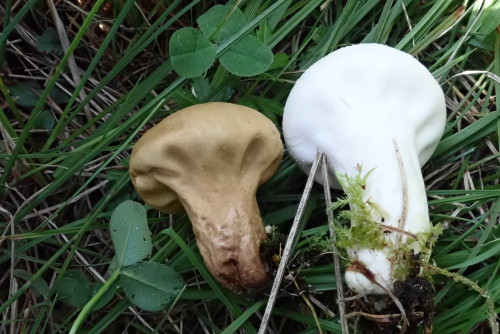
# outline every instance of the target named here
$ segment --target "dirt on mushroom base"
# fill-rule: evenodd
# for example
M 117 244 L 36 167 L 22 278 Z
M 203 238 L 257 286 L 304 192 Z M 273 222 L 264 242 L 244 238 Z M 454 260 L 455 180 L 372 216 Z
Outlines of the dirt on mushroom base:
M 323 248 L 312 246 L 303 251 L 297 256 L 293 258 L 285 269 L 283 279 L 283 283 L 280 287 L 280 292 L 289 296 L 298 296 L 305 293 L 315 294 L 316 293 L 313 287 L 309 285 L 301 274 L 301 270 L 309 268 L 324 258 L 325 253 Z M 281 259 L 283 249 L 286 243 L 288 236 L 279 232 L 276 227 L 271 227 L 266 227 L 267 239 L 261 244 L 260 251 L 260 257 L 265 267 L 267 274 L 271 282 L 275 278 Z M 271 285 L 268 285 L 267 289 L 261 292 L 268 295 L 271 291 Z
M 372 219 L 371 211 L 383 210 L 375 204 L 363 199 L 363 192 L 369 173 L 363 175 L 361 167 L 358 174 L 353 177 L 346 175 L 337 175 L 338 179 L 343 186 L 346 196 L 337 200 L 331 209 L 338 209 L 346 206 L 350 209 L 337 212 L 336 219 L 333 223 L 337 238 L 336 244 L 340 251 L 345 253 L 343 258 L 349 258 L 346 250 L 358 245 L 372 249 L 380 249 L 385 248 L 389 250 L 389 256 L 392 262 L 391 277 L 395 280 L 392 289 L 385 294 L 370 294 L 354 300 L 347 304 L 350 317 L 356 318 L 356 323 L 361 333 L 417 333 L 421 327 L 424 333 L 431 333 L 434 308 L 433 300 L 434 296 L 434 291 L 426 265 L 430 257 L 432 248 L 442 231 L 441 224 L 433 226 L 430 231 L 413 234 L 395 229 L 388 230 L 386 226 Z M 360 272 L 375 284 L 379 285 L 374 276 L 363 264 L 355 261 L 350 263 L 348 269 Z M 407 237 L 405 242 L 394 243 L 386 237 L 389 232 L 404 233 Z M 419 246 L 419 253 L 414 252 L 416 242 Z M 405 325 L 403 309 L 409 324 Z
M 403 319 L 400 311 L 390 296 L 386 295 L 371 295 L 352 300 L 346 304 L 351 323 L 362 333 L 384 334 L 399 333 L 411 334 L 416 333 L 432 333 L 432 328 L 434 309 L 434 288 L 427 278 L 419 274 L 426 271 L 422 269 L 421 255 L 410 252 L 404 259 L 408 263 L 406 279 L 394 283 L 394 295 L 402 304 L 410 325 L 403 331 Z M 301 269 L 306 269 L 311 263 L 324 260 L 325 250 L 329 247 L 325 244 L 322 250 L 311 248 L 307 249 L 304 253 L 292 260 L 285 273 L 280 291 L 282 295 L 294 298 L 303 295 L 317 295 L 313 287 L 308 285 L 300 273 Z M 261 245 L 260 256 L 265 265 L 268 276 L 273 280 L 281 258 L 282 247 L 286 242 L 287 236 L 278 232 L 275 228 L 267 229 L 268 239 Z M 325 243 L 331 243 L 330 239 L 324 239 Z M 265 293 L 269 293 L 270 285 Z M 333 308 L 336 303 L 331 303 Z
M 350 322 L 356 326 L 361 332 L 370 334 L 401 333 L 411 334 L 416 333 L 422 327 L 422 333 L 432 333 L 432 326 L 434 310 L 434 288 L 427 278 L 419 275 L 421 271 L 421 260 L 419 254 L 410 254 L 407 259 L 409 266 L 409 273 L 405 280 L 394 282 L 394 294 L 404 307 L 409 324 L 405 332 L 402 332 L 403 322 L 400 311 L 389 295 L 372 295 L 350 301 L 346 305 L 351 316 Z M 298 272 L 312 262 L 324 259 L 325 252 L 309 248 L 305 253 L 292 260 L 285 273 L 280 293 L 285 296 L 295 298 L 305 293 L 315 295 L 315 291 Z M 268 238 L 261 246 L 261 258 L 266 267 L 267 273 L 272 281 L 274 277 L 280 261 L 282 248 L 286 241 L 286 236 L 273 229 L 268 232 Z
M 405 329 L 403 318 L 400 311 L 392 299 L 387 295 L 369 295 L 363 298 L 357 299 L 348 304 L 349 310 L 351 315 L 358 315 L 357 320 L 357 325 L 361 333 L 372 334 L 411 334 L 418 333 L 419 328 L 422 328 L 422 333 L 432 333 L 434 309 L 434 290 L 432 285 L 427 278 L 416 275 L 420 270 L 419 258 L 412 266 L 412 270 L 409 276 L 403 281 L 397 281 L 394 285 L 394 295 L 401 303 L 404 309 L 410 325 Z

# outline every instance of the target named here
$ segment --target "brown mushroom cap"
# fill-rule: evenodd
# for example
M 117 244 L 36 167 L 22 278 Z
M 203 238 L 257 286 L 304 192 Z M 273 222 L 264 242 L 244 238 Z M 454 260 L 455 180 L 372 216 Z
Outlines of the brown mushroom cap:
M 133 183 L 140 197 L 148 204 L 163 212 L 178 213 L 185 210 L 190 218 L 200 251 L 208 268 L 221 283 L 234 292 L 263 286 L 268 280 L 260 255 L 260 246 L 266 235 L 255 196 L 258 187 L 272 176 L 281 161 L 283 148 L 278 130 L 270 120 L 253 109 L 229 103 L 206 103 L 186 108 L 171 115 L 146 132 L 133 149 L 130 161 L 130 172 Z

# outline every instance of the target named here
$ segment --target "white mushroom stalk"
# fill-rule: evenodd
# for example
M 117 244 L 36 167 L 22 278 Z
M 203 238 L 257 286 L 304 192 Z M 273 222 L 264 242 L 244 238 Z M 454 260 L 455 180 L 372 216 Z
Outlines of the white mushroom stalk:
M 350 247 L 347 251 L 351 265 L 346 271 L 346 283 L 351 289 L 364 294 L 382 294 L 392 291 L 395 278 L 394 248 L 404 244 L 418 254 L 422 243 L 414 242 L 406 243 L 408 236 L 431 231 L 426 193 L 421 168 L 428 160 L 434 151 L 443 133 L 446 119 L 446 111 L 444 95 L 439 85 L 427 69 L 410 55 L 390 47 L 376 44 L 361 44 L 339 49 L 318 61 L 305 72 L 294 86 L 286 103 L 283 124 L 284 135 L 288 150 L 302 170 L 308 172 L 318 149 L 326 153 L 329 160 L 329 171 L 333 180 L 336 173 L 354 178 L 360 174 L 359 167 L 365 172 L 369 172 L 363 192 L 363 200 L 379 208 L 371 210 L 371 218 L 378 223 L 385 232 L 386 246 L 376 250 L 357 246 Z M 315 179 L 322 184 L 321 175 Z

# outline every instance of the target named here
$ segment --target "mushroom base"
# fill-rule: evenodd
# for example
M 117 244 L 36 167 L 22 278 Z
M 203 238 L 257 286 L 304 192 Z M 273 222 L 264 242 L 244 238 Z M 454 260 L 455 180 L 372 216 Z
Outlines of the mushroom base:
M 255 197 L 254 192 L 239 191 L 230 195 L 217 197 L 206 192 L 202 192 L 209 200 L 204 201 L 200 199 L 193 204 L 183 203 L 190 219 L 200 252 L 208 269 L 220 283 L 233 292 L 238 293 L 249 290 L 258 290 L 266 286 L 269 280 L 264 265 L 260 257 L 260 246 L 267 237 Z
M 408 334 L 419 333 L 420 328 L 422 333 L 432 333 L 432 329 L 434 306 L 433 301 L 434 297 L 434 293 L 432 285 L 427 279 L 420 276 L 409 276 L 406 280 L 394 282 L 394 295 L 401 303 L 405 310 L 409 325 L 405 330 L 403 318 L 398 308 L 390 297 L 386 295 L 369 295 L 361 299 L 353 301 L 349 311 L 359 314 L 357 325 L 361 333 L 370 334 L 389 334 L 404 333 Z

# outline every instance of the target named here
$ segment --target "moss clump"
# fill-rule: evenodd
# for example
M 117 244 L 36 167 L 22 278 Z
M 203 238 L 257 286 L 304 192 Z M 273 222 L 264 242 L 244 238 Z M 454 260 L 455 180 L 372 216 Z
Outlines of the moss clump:
M 381 229 L 380 224 L 373 220 L 372 215 L 373 211 L 381 214 L 381 211 L 376 204 L 369 201 L 363 200 L 363 195 L 366 185 L 366 181 L 371 172 L 363 176 L 361 168 L 359 168 L 359 172 L 356 176 L 352 177 L 346 174 L 342 175 L 336 175 L 346 194 L 343 198 L 337 199 L 330 209 L 333 210 L 349 206 L 351 210 L 343 210 L 339 212 L 334 223 L 334 228 L 337 238 L 337 247 L 344 249 L 354 247 L 376 249 L 382 249 L 388 245 L 384 237 L 384 231 Z M 350 226 L 346 227 L 344 222 L 350 222 Z
M 442 233 L 443 229 L 441 224 L 436 224 L 427 232 L 421 232 L 416 234 L 416 238 L 408 237 L 404 243 L 400 243 L 397 247 L 391 243 L 391 258 L 395 259 L 393 276 L 396 280 L 401 281 L 405 279 L 412 272 L 414 277 L 419 274 L 430 279 L 430 275 L 421 264 L 423 262 L 427 263 L 430 258 L 432 249 L 439 235 Z M 415 244 L 418 244 L 420 250 L 418 254 L 414 253 Z M 416 267 L 418 267 L 418 272 L 415 274 Z
M 395 269 L 393 275 L 398 280 L 404 280 L 412 270 L 415 270 L 414 249 L 418 248 L 420 251 L 418 255 L 419 261 L 428 261 L 434 244 L 442 231 L 442 226 L 439 224 L 433 227 L 427 232 L 416 233 L 415 238 L 407 236 L 405 243 L 394 244 L 391 239 L 386 237 L 387 230 L 383 228 L 380 222 L 375 221 L 372 217 L 384 217 L 383 210 L 379 206 L 368 199 L 364 199 L 364 191 L 366 187 L 366 180 L 370 175 L 371 171 L 363 175 L 362 168 L 358 166 L 358 173 L 353 177 L 346 174 L 337 174 L 337 178 L 342 186 L 346 195 L 333 204 L 330 210 L 335 210 L 349 206 L 350 210 L 343 210 L 338 213 L 333 223 L 337 239 L 336 245 L 339 249 L 346 250 L 350 248 L 366 248 L 376 250 L 388 248 Z
M 267 274 L 270 277 L 275 277 L 279 264 L 281 260 L 282 251 L 286 243 L 286 236 L 279 232 L 276 226 L 266 226 L 266 232 L 268 236 L 261 245 L 260 250 L 260 257 L 265 265 Z

